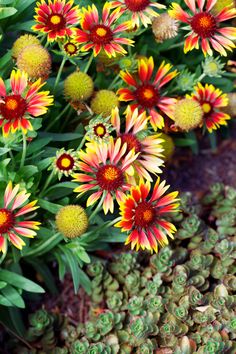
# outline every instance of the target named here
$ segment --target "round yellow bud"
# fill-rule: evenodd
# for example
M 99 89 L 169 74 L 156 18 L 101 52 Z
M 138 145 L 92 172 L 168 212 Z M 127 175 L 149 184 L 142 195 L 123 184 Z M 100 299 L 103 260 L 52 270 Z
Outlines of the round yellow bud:
M 119 102 L 118 98 L 114 92 L 109 90 L 101 90 L 96 93 L 96 94 L 94 98 L 92 99 L 91 104 L 91 108 L 93 112 L 99 115 L 101 114 L 103 117 L 107 117 L 111 115 L 111 111 L 116 107 L 119 107 Z
M 73 102 L 83 101 L 86 100 L 92 96 L 94 90 L 94 86 L 93 81 L 90 76 L 85 73 L 78 71 L 76 71 L 69 75 L 64 82 L 64 91 L 65 97 Z
M 175 122 L 175 126 L 179 128 L 184 131 L 188 131 L 193 129 L 197 127 L 202 123 L 203 115 L 204 113 L 202 108 L 198 102 L 193 99 L 189 98 L 184 98 L 179 101 L 175 104 L 174 111 L 174 115 L 173 117 Z
M 61 234 L 68 238 L 75 238 L 80 236 L 83 235 L 86 231 L 88 227 L 88 217 L 83 207 L 82 207 L 78 205 L 67 205 L 69 206 L 65 206 L 60 209 L 56 216 L 56 224 L 57 228 Z
M 172 156 L 174 152 L 175 147 L 174 142 L 171 136 L 168 135 L 164 133 L 160 133 L 160 135 L 159 137 L 164 140 L 161 144 L 164 150 L 162 153 L 165 161 L 169 160 Z
M 32 45 L 25 47 L 20 53 L 17 59 L 17 66 L 20 70 L 24 71 L 28 74 L 30 79 L 35 80 L 39 79 L 40 78 L 44 80 L 47 79 L 50 73 L 51 69 L 51 58 L 49 52 L 45 48 L 40 45 Z
M 36 36 L 30 34 L 26 34 L 21 36 L 14 42 L 12 49 L 12 57 L 15 59 L 17 59 L 22 50 L 26 47 L 30 45 L 40 45 L 40 41 L 36 38 Z

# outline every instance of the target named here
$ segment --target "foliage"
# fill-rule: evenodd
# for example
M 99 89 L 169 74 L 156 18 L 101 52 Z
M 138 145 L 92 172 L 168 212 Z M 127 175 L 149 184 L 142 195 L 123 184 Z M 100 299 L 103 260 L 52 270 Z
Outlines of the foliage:
M 182 213 L 174 217 L 179 226 L 175 241 L 169 246 L 164 248 L 157 254 L 150 256 L 146 254 L 124 253 L 113 257 L 111 261 L 104 262 L 97 260 L 87 266 L 87 273 L 91 279 L 92 290 L 89 322 L 80 323 L 76 326 L 67 323 L 61 324 L 60 334 L 56 346 L 50 348 L 52 353 L 158 353 L 168 349 L 168 353 L 178 354 L 213 353 L 217 354 L 224 353 L 234 354 L 235 350 L 235 291 L 236 287 L 235 268 L 235 220 L 229 214 L 236 216 L 236 189 L 217 184 L 212 186 L 211 190 L 200 203 L 193 200 L 189 193 L 182 196 Z M 34 329 L 42 350 L 51 317 L 55 322 L 58 317 L 40 310 L 31 316 L 27 339 L 32 332 L 32 317 L 37 325 Z M 41 353 L 40 349 L 29 353 Z M 27 353 L 27 349 L 22 349 L 22 353 Z

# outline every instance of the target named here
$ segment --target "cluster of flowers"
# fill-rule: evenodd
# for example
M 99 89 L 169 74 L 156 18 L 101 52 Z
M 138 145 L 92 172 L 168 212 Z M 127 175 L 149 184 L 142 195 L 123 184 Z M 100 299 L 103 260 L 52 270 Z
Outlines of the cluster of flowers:
M 173 130 L 188 130 L 200 126 L 206 127 L 210 132 L 225 124 L 230 117 L 226 113 L 220 112 L 220 108 L 227 105 L 227 96 L 212 85 L 197 83 L 194 93 L 181 100 L 166 95 L 163 87 L 178 75 L 177 70 L 172 70 L 172 65 L 163 61 L 154 74 L 154 59 L 142 57 L 138 61 L 138 72 L 121 71 L 120 76 L 127 86 L 116 91 L 120 101 L 131 102 L 126 108 L 124 119 L 121 117 L 118 107 L 91 120 L 86 128 L 85 148 L 81 150 L 82 144 L 76 151 L 61 149 L 54 159 L 53 167 L 59 177 L 70 176 L 79 184 L 75 191 L 79 195 L 92 191 L 87 200 L 87 206 L 91 206 L 98 202 L 98 208 L 102 206 L 105 214 L 114 212 L 114 199 L 119 203 L 121 218 L 115 225 L 129 234 L 126 243 L 137 249 L 141 248 L 157 252 L 158 243 L 162 246 L 168 244 L 167 236 L 172 238 L 176 227 L 164 218 L 165 214 L 177 211 L 178 205 L 177 192 L 165 194 L 169 186 L 159 180 L 153 181 L 153 177 L 159 174 L 164 163 L 163 155 L 162 140 L 156 131 L 162 129 L 169 118 L 173 121 Z M 177 20 L 186 23 L 190 32 L 185 41 L 184 52 L 199 48 L 200 42 L 204 55 L 213 55 L 211 47 L 222 55 L 227 56 L 226 50 L 232 51 L 235 45 L 232 40 L 236 35 L 236 28 L 220 27 L 220 23 L 235 16 L 235 9 L 230 5 L 219 10 L 215 6 L 217 0 L 185 0 L 185 4 L 193 14 L 185 11 L 177 3 L 173 3 L 170 10 L 160 15 L 157 10 L 163 10 L 167 7 L 152 0 L 123 0 L 106 2 L 100 15 L 95 5 L 80 9 L 73 1 L 60 0 L 48 1 L 42 0 L 37 3 L 34 30 L 51 46 L 57 43 L 66 57 L 72 57 L 92 50 L 92 57 L 104 53 L 108 58 L 127 54 L 124 45 L 132 46 L 134 42 L 125 34 L 137 30 L 142 24 L 146 27 L 158 16 L 167 16 L 172 28 L 167 28 L 164 37 L 170 38 L 177 34 L 178 26 Z M 13 70 L 10 79 L 10 92 L 8 92 L 2 79 L 0 79 L 0 122 L 4 136 L 22 129 L 23 134 L 32 129 L 31 119 L 45 114 L 54 101 L 47 91 L 40 91 L 50 71 L 50 62 L 47 51 L 36 37 L 29 36 L 23 40 L 32 42 L 30 54 L 15 47 L 14 55 L 18 70 Z M 35 232 L 25 230 L 36 228 L 38 223 L 27 221 L 17 221 L 17 217 L 35 208 L 32 204 L 28 204 L 15 214 L 15 209 L 24 203 L 29 195 L 23 191 L 16 197 L 19 186 L 13 188 L 10 183 L 6 189 L 4 209 L 0 209 L 0 249 L 6 252 L 6 236 L 17 247 L 21 249 L 23 242 L 16 234 L 33 237 Z M 73 107 L 77 107 L 78 102 L 90 98 L 93 92 L 93 82 L 85 72 L 75 72 L 73 77 L 76 82 L 79 78 L 86 83 L 86 92 L 76 99 L 73 94 L 74 88 L 70 86 L 70 80 L 65 81 L 65 94 Z M 36 53 L 35 66 L 39 69 L 29 72 L 32 65 L 32 50 Z M 45 59 L 45 65 L 37 66 L 39 57 Z M 27 60 L 31 61 L 29 67 L 25 64 Z M 8 208 L 13 199 L 13 205 Z M 155 184 L 151 190 L 151 183 Z

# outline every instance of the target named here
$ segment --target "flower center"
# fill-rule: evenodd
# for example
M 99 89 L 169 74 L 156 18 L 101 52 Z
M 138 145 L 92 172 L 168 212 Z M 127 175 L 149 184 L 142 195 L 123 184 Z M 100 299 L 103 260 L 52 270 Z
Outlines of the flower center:
M 64 171 L 68 171 L 72 169 L 73 169 L 74 165 L 74 161 L 75 162 L 72 156 L 68 154 L 64 153 L 57 159 L 56 164 L 58 169 Z
M 109 27 L 104 25 L 96 25 L 92 28 L 90 36 L 91 37 L 91 41 L 96 44 L 107 44 L 111 42 L 113 38 L 113 34 Z
M 144 10 L 150 3 L 150 0 L 125 0 L 125 3 L 128 9 L 133 12 L 136 12 Z
M 212 108 L 210 104 L 206 102 L 205 101 L 202 105 L 203 112 L 207 114 L 208 113 L 210 112 Z
M 15 119 L 22 118 L 27 108 L 27 104 L 24 98 L 23 98 L 19 95 L 10 95 L 5 97 L 5 103 L 0 103 L 0 115 L 2 115 L 4 119 L 9 120 L 13 120 Z
M 145 84 L 137 88 L 136 93 L 136 98 L 140 105 L 146 108 L 150 108 L 154 107 L 157 103 L 159 98 L 159 94 L 157 89 L 152 85 L 148 84 Z
M 48 26 L 50 30 L 60 30 L 64 28 L 66 24 L 66 21 L 64 17 L 60 14 L 51 14 L 48 18 L 47 22 L 47 26 Z
M 106 127 L 101 123 L 97 124 L 96 126 L 94 126 L 93 130 L 94 128 L 94 134 L 99 137 L 102 138 L 106 135 L 107 131 L 106 132 Z
M 138 205 L 135 210 L 134 222 L 136 226 L 143 228 L 144 228 L 152 224 L 155 218 L 155 211 L 151 204 L 151 203 L 145 201 L 138 204 Z
M 191 26 L 194 32 L 198 34 L 200 37 L 207 38 L 212 37 L 210 36 L 214 35 L 216 28 L 216 22 L 215 17 L 211 14 L 207 12 L 201 12 L 194 15 L 191 21 Z
M 15 219 L 13 214 L 10 210 L 2 208 L 0 210 L 0 234 L 2 234 L 6 233 L 13 227 Z
M 117 190 L 123 183 L 123 174 L 120 168 L 117 167 L 113 165 L 106 165 L 101 167 L 100 167 L 96 175 L 97 180 L 100 187 L 105 190 L 112 191 Z
M 73 55 L 77 53 L 78 49 L 76 45 L 73 43 L 69 42 L 65 44 L 64 47 L 65 52 L 69 55 Z
M 141 152 L 141 144 L 139 140 L 137 139 L 135 135 L 130 133 L 125 133 L 127 134 L 122 134 L 120 137 L 122 142 L 122 146 L 125 143 L 127 143 L 127 152 L 131 151 L 133 148 L 135 151 L 135 153 Z

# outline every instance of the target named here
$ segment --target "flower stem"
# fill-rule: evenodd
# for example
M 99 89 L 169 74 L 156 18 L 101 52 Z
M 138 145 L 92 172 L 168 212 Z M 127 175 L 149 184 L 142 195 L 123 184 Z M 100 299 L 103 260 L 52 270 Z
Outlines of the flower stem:
M 50 183 L 54 175 L 54 171 L 51 171 L 51 172 L 46 181 L 45 184 L 40 193 L 40 196 L 42 196 L 44 191 L 46 190 Z
M 65 63 L 67 59 L 65 56 L 64 56 L 59 69 L 58 72 L 54 85 L 53 91 L 54 93 L 56 89 L 59 81 L 61 77 L 62 71 L 64 67 Z
M 163 51 L 167 51 L 180 47 L 184 45 L 184 42 L 178 42 L 180 43 L 176 43 L 170 46 L 169 47 L 162 50 L 160 50 L 160 52 Z
M 26 156 L 27 144 L 26 140 L 26 136 L 24 133 L 22 134 L 23 138 L 22 154 L 21 158 L 20 167 L 21 169 L 24 165 Z
M 119 79 L 120 77 L 120 73 L 118 73 L 113 80 L 109 86 L 108 89 L 111 90 L 115 87 L 114 86 Z
M 87 73 L 91 64 L 94 57 L 93 51 L 88 61 L 86 66 L 85 67 L 83 71 L 85 73 Z
M 78 147 L 76 150 L 79 151 L 83 146 L 86 140 L 86 136 L 88 135 L 85 134 Z
M 102 205 L 105 198 L 105 197 L 104 193 L 102 197 L 100 200 L 100 201 L 97 206 L 94 210 L 89 217 L 89 222 L 92 221 L 92 220 L 97 213 L 102 209 Z
M 198 79 L 198 83 L 199 82 L 206 76 L 205 73 L 202 73 Z
M 70 103 L 68 103 L 62 111 L 56 118 L 52 120 L 45 130 L 46 131 L 48 131 L 59 119 L 60 121 L 60 119 L 66 112 L 70 107 Z
M 6 252 L 3 253 L 0 259 L 0 266 L 2 264 L 7 254 L 7 251 L 8 245 L 6 241 Z

